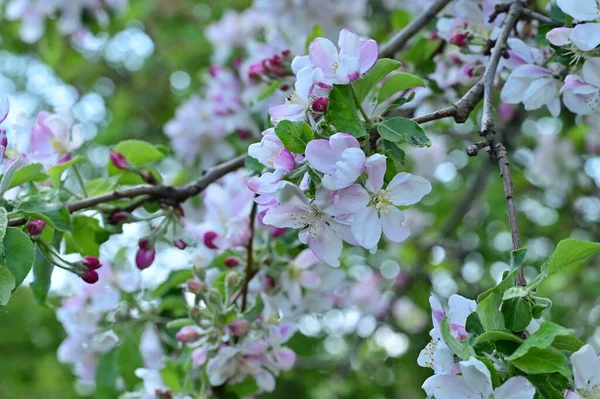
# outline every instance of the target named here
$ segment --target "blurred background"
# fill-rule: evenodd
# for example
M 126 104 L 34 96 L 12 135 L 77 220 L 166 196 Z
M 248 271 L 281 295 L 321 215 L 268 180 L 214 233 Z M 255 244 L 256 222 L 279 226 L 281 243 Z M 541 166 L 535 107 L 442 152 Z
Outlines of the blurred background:
M 392 398 L 413 399 L 425 397 L 420 387 L 431 372 L 416 365 L 417 355 L 428 342 L 431 325 L 428 297 L 432 289 L 444 298 L 456 293 L 472 298 L 499 280 L 508 266 L 511 243 L 507 225 L 502 183 L 495 165 L 490 165 L 485 156 L 469 160 L 463 149 L 476 138 L 476 125 L 471 121 L 459 126 L 425 126 L 434 143 L 433 148 L 412 150 L 407 161 L 407 169 L 434 182 L 434 192 L 424 200 L 424 205 L 412 215 L 414 238 L 396 250 L 397 259 L 358 261 L 349 270 L 366 292 L 374 272 L 363 264 L 372 265 L 379 278 L 389 281 L 407 278 L 397 292 L 386 290 L 382 299 L 396 298 L 386 314 L 361 318 L 358 310 L 332 310 L 322 315 L 304 317 L 291 346 L 298 354 L 298 366 L 278 380 L 276 391 L 263 398 Z M 114 16 L 107 27 L 92 27 L 90 35 L 77 39 L 61 36 L 52 21 L 46 27 L 46 34 L 33 45 L 19 40 L 19 22 L 0 21 L 0 92 L 19 93 L 17 106 L 32 113 L 47 106 L 70 106 L 86 126 L 86 137 L 94 140 L 86 151 L 91 161 L 106 159 L 106 147 L 129 137 L 167 144 L 162 127 L 173 117 L 178 106 L 200 89 L 213 49 L 203 34 L 206 26 L 220 19 L 226 9 L 244 10 L 252 1 L 132 0 L 126 12 Z M 534 276 L 559 240 L 569 236 L 600 241 L 600 131 L 589 128 L 568 116 L 557 120 L 548 118 L 546 110 L 524 116 L 517 108 L 503 123 L 509 134 L 523 245 L 529 249 L 527 260 L 529 277 Z M 56 350 L 65 335 L 52 310 L 37 306 L 29 289 L 23 285 L 13 297 L 5 312 L 0 313 L 0 399 L 64 399 L 88 397 L 86 388 L 78 386 L 69 368 L 57 361 Z M 600 342 L 600 258 L 550 278 L 540 292 L 555 303 L 545 318 L 574 327 L 579 336 L 599 346 Z M 403 7 L 406 2 L 370 1 L 368 11 L 371 36 L 383 42 L 409 22 L 412 14 Z M 418 54 L 409 51 L 403 56 L 415 63 L 414 71 L 426 77 L 437 69 L 433 59 L 418 60 Z M 55 305 L 64 292 L 53 292 Z M 367 295 L 362 300 L 367 306 L 371 300 Z M 431 81 L 434 90 L 444 91 Z

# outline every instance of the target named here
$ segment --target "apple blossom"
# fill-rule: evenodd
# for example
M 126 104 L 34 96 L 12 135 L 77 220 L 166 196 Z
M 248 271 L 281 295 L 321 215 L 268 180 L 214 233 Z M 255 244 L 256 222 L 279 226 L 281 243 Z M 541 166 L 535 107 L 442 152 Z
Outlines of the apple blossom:
M 418 202 L 431 191 L 431 184 L 423 178 L 406 173 L 400 173 L 395 176 L 384 189 L 384 177 L 386 169 L 386 156 L 379 154 L 374 154 L 366 162 L 366 169 L 368 177 L 366 181 L 365 186 L 370 193 L 371 199 L 369 206 L 360 210 L 356 214 L 352 223 L 352 233 L 359 245 L 371 250 L 376 250 L 382 231 L 387 238 L 394 242 L 403 242 L 410 234 L 410 230 L 401 226 L 405 219 L 404 213 L 396 207 L 412 205 Z
M 550 113 L 555 117 L 559 115 L 560 111 L 559 87 L 560 83 L 548 69 L 535 65 L 526 64 L 518 67 L 512 71 L 501 92 L 501 98 L 503 102 L 510 104 L 524 103 L 526 110 L 535 110 L 545 106 L 549 109 Z
M 319 274 L 315 271 L 310 269 L 320 261 L 310 249 L 304 249 L 294 260 L 287 271 L 281 274 L 281 288 L 287 295 L 292 303 L 296 305 L 300 305 L 302 301 L 302 288 L 311 289 L 316 288 L 320 282 Z
M 569 399 L 580 399 L 600 397 L 600 355 L 598 355 L 590 344 L 584 346 L 570 356 L 571 362 L 573 367 L 573 371 L 575 386 L 575 391 L 569 391 L 564 398 Z

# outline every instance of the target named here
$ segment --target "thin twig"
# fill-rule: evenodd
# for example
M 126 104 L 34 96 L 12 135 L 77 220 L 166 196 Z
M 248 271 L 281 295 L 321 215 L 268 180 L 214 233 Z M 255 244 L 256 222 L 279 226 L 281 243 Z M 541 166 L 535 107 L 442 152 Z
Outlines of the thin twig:
M 452 0 L 438 0 L 438 1 L 416 18 L 406 27 L 395 35 L 392 38 L 387 44 L 382 47 L 379 54 L 380 58 L 389 58 L 394 56 L 394 54 L 403 49 L 407 42 L 421 30 L 443 10 Z
M 247 305 L 247 300 L 249 284 L 250 281 L 254 275 L 253 254 L 254 249 L 253 247 L 255 227 L 255 221 L 257 210 L 257 204 L 254 200 L 250 214 L 249 225 L 250 235 L 247 246 L 247 258 L 245 274 L 245 278 L 242 291 L 242 296 L 241 313 L 245 312 Z

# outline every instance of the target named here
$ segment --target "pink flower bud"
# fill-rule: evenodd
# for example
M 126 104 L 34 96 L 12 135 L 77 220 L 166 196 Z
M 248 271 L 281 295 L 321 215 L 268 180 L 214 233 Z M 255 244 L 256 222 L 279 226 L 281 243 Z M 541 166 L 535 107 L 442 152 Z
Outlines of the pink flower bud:
M 38 236 L 43 233 L 44 229 L 45 229 L 46 223 L 42 220 L 36 220 L 30 221 L 27 227 L 28 231 L 31 236 Z
M 109 220 L 110 222 L 115 224 L 122 223 L 128 220 L 129 216 L 129 213 L 122 211 L 117 211 L 115 212 L 114 212 L 110 215 Z
M 129 163 L 125 157 L 121 154 L 113 150 L 110 150 L 109 156 L 112 164 L 119 169 L 125 169 L 129 167 Z
M 459 47 L 463 47 L 467 45 L 468 43 L 468 38 L 469 34 L 468 32 L 464 32 L 462 33 L 456 33 L 451 36 L 449 40 L 450 43 L 455 45 Z
M 81 276 L 82 280 L 89 284 L 94 284 L 98 281 L 99 277 L 98 273 L 93 270 L 89 270 L 86 272 Z
M 315 99 L 312 104 L 311 108 L 314 112 L 321 113 L 325 112 L 328 108 L 328 98 L 324 97 L 320 97 L 320 98 Z
M 95 270 L 101 268 L 102 265 L 97 257 L 93 256 L 86 256 L 84 259 L 84 266 L 88 268 L 90 270 Z
M 206 286 L 203 282 L 198 280 L 191 279 L 186 282 L 186 286 L 188 291 L 194 294 L 199 294 L 203 291 Z
M 139 248 L 136 254 L 136 265 L 138 269 L 143 270 L 149 267 L 153 262 L 155 258 L 156 252 L 147 239 L 143 239 L 138 242 Z
M 218 249 L 218 247 L 214 242 L 218 235 L 215 231 L 209 231 L 204 234 L 203 241 L 205 246 L 211 249 Z
M 287 84 L 283 84 L 278 88 L 282 91 L 286 91 L 289 90 L 290 86 Z
M 276 284 L 275 280 L 272 276 L 268 275 L 264 278 L 262 285 L 264 291 L 268 293 L 272 292 L 275 288 Z
M 292 52 L 288 49 L 284 50 L 283 49 L 282 53 L 281 53 L 283 57 L 288 57 L 291 53 Z
M 240 262 L 239 261 L 238 259 L 233 257 L 228 257 L 230 258 L 226 258 L 224 264 L 225 262 L 226 267 L 231 268 L 238 266 Z
M 251 65 L 248 70 L 248 78 L 251 80 L 261 80 L 262 76 L 265 72 L 265 67 L 261 64 L 263 63 L 257 63 Z
M 244 319 L 240 319 L 233 322 L 228 326 L 232 334 L 233 335 L 237 337 L 241 337 L 245 336 L 248 332 L 250 328 L 250 323 L 246 320 Z
M 180 239 L 176 239 L 173 241 L 173 245 L 178 248 L 178 249 L 183 250 L 187 247 L 187 244 L 183 239 L 179 238 Z
M 59 164 L 65 163 L 71 161 L 72 157 L 71 154 L 67 153 L 67 154 L 63 155 L 57 159 L 57 164 Z
M 200 335 L 197 328 L 192 326 L 187 326 L 182 328 L 176 333 L 176 337 L 177 341 L 184 343 L 192 343 L 196 341 L 200 338 Z
M 239 138 L 243 140 L 247 140 L 251 138 L 252 138 L 252 133 L 250 130 L 244 129 L 238 129 L 236 132 Z

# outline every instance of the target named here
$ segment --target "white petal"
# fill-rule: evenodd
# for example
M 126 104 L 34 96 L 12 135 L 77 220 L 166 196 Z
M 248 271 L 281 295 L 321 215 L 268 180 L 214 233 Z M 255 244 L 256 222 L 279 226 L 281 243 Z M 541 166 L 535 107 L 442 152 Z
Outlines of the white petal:
M 452 375 L 434 375 L 426 380 L 422 388 L 429 394 L 433 394 L 436 399 L 474 399 L 478 398 L 477 393 L 466 384 L 463 377 Z
M 479 394 L 475 397 L 490 398 L 493 392 L 493 389 L 491 381 L 491 375 L 484 363 L 473 357 L 472 356 L 469 360 L 460 362 L 460 368 L 465 381 L 474 391 Z
M 376 247 L 381 237 L 382 227 L 378 212 L 374 207 L 370 206 L 371 207 L 364 208 L 356 213 L 352 225 L 352 232 L 354 237 L 359 244 L 365 248 L 370 249 Z
M 412 175 L 408 173 L 403 172 L 396 175 L 388 185 L 387 188 L 390 192 L 391 202 L 397 206 L 402 206 L 411 205 L 417 203 L 426 195 L 431 192 L 432 187 L 430 182 L 419 176 Z
M 387 213 L 381 214 L 382 228 L 383 232 L 388 239 L 394 242 L 400 243 L 406 240 L 410 235 L 410 229 L 402 226 L 402 224 L 405 220 L 405 216 L 402 211 L 392 206 Z
M 535 395 L 536 391 L 535 387 L 525 378 L 520 376 L 518 377 L 512 377 L 501 386 L 496 389 L 494 393 L 494 399 L 533 399 Z
M 576 352 L 571 355 L 571 361 L 573 365 L 573 371 L 576 388 L 584 390 L 589 386 L 600 385 L 600 359 L 596 354 L 592 346 L 588 344 L 584 346 Z
M 598 16 L 599 12 L 598 7 L 596 0 L 557 0 L 557 4 L 562 11 L 569 15 L 578 20 L 584 21 L 588 21 L 595 20 Z
M 590 51 L 596 48 L 600 43 L 600 23 L 587 23 L 585 24 L 580 24 L 574 27 L 571 33 L 571 40 L 575 46 L 584 51 Z

